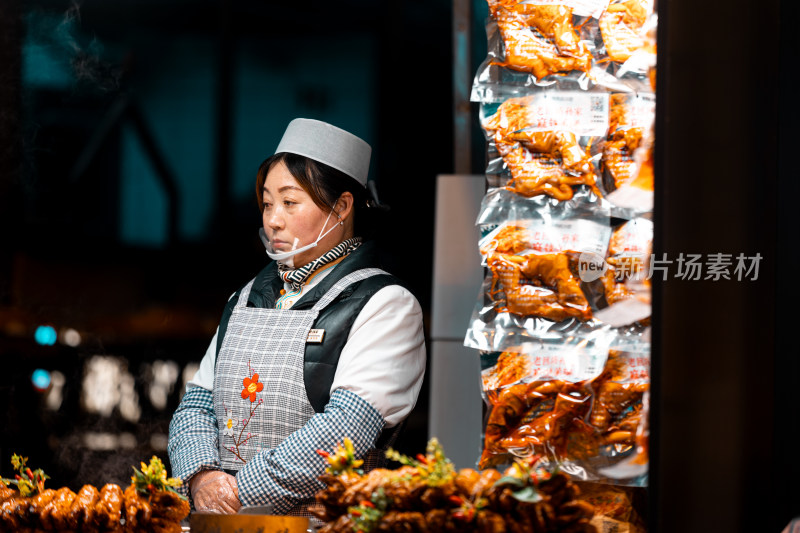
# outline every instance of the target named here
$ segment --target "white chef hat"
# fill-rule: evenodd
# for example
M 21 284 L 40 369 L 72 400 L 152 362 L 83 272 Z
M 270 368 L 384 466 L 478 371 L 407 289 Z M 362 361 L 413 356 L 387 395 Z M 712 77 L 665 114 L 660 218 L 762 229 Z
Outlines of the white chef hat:
M 287 152 L 301 155 L 330 166 L 350 176 L 366 187 L 371 153 L 371 148 L 369 144 L 360 138 L 346 131 L 327 123 L 313 119 L 297 118 L 290 122 L 277 148 L 275 153 Z

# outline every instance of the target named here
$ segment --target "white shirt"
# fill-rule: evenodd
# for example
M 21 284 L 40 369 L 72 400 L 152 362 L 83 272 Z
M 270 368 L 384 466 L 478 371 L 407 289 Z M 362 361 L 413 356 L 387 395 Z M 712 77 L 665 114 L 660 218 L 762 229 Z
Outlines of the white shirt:
M 354 322 L 340 356 L 330 393 L 341 388 L 353 392 L 376 408 L 384 419 L 387 427 L 393 427 L 405 418 L 413 409 L 421 387 L 426 364 L 426 356 L 421 308 L 415 297 L 406 289 L 398 285 L 391 285 L 377 291 L 364 306 Z M 218 330 L 214 336 L 201 362 L 199 369 L 186 388 L 202 387 L 208 390 L 213 390 Z M 279 301 L 280 308 L 287 309 L 323 279 L 334 269 L 335 265 L 317 273 L 304 285 L 299 293 L 292 293 L 290 285 L 284 284 L 285 294 Z

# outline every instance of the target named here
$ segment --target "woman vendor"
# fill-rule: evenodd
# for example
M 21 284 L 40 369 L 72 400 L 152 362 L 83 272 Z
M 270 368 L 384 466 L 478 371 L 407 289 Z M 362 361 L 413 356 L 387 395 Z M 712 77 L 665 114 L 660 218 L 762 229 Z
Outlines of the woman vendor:
M 426 360 L 421 309 L 416 299 L 396 278 L 377 268 L 374 243 L 365 239 L 370 205 L 366 186 L 371 149 L 365 141 L 328 123 L 297 118 L 289 124 L 274 154 L 262 163 L 257 174 L 257 196 L 262 215 L 262 237 L 272 262 L 229 299 L 216 333 L 170 424 L 168 451 L 174 476 L 183 480 L 196 510 L 233 514 L 243 505 L 271 505 L 275 514 L 306 514 L 315 493 L 324 486 L 317 479 L 327 464 L 314 450 L 332 450 L 349 436 L 366 470 L 381 465 L 384 451 L 415 404 L 422 382 Z

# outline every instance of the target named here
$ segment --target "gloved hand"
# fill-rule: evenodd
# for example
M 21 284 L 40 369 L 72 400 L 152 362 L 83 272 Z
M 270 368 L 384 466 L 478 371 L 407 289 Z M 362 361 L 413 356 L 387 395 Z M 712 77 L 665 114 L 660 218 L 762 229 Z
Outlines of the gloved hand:
M 190 489 L 196 510 L 201 511 L 222 514 L 232 514 L 237 512 L 241 506 L 238 496 L 238 489 L 235 477 L 222 471 L 214 470 L 204 470 L 194 475 L 189 482 Z

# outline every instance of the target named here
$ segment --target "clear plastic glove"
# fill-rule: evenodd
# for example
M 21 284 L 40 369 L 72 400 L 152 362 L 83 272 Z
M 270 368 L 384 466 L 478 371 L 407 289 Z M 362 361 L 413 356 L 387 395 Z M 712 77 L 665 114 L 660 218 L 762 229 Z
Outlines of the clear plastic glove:
M 235 514 L 241 506 L 238 496 L 238 489 L 235 477 L 222 471 L 214 470 L 206 470 L 198 473 L 191 478 L 189 485 L 196 510 L 206 512 L 222 514 Z

